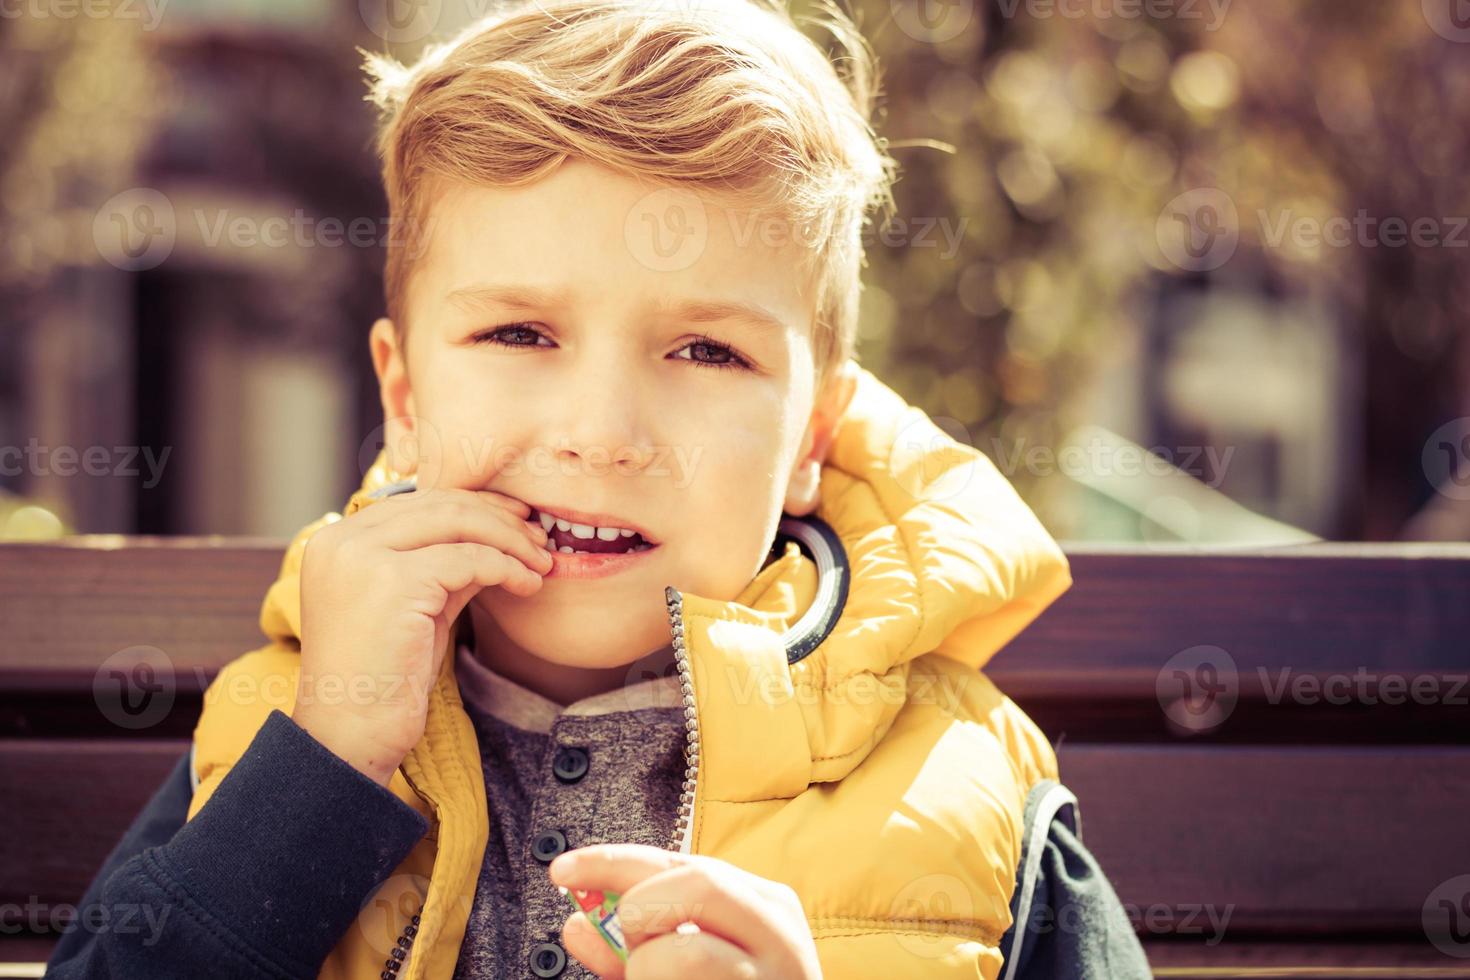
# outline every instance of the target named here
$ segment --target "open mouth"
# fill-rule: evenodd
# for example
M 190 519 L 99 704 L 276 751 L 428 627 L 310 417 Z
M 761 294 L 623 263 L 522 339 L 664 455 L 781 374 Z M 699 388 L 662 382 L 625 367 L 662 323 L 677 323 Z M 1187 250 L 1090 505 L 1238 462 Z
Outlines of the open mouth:
M 540 521 L 548 536 L 546 547 L 552 551 L 567 554 L 617 554 L 641 552 L 655 548 L 657 544 L 648 540 L 637 530 L 614 525 L 598 525 L 579 523 L 532 507 L 531 518 Z

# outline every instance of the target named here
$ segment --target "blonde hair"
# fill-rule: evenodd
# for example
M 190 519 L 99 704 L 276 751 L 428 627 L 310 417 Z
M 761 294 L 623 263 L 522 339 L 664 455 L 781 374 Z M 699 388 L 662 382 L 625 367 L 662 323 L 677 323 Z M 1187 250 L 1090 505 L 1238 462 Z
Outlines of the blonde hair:
M 363 50 L 373 100 L 382 112 L 377 139 L 392 226 L 413 235 L 425 227 L 428 185 L 436 178 L 507 187 L 535 181 L 569 158 L 584 159 L 626 174 L 705 189 L 725 200 L 769 209 L 798 236 L 817 299 L 813 341 L 819 391 L 854 350 L 863 252 L 862 235 L 870 206 L 891 208 L 896 166 L 872 128 L 871 115 L 879 84 L 876 60 L 854 23 L 829 0 L 818 0 L 819 14 L 802 20 L 829 33 L 839 52 L 835 61 L 804 33 L 782 0 L 525 0 L 480 19 L 446 42 L 430 46 L 411 67 Z M 389 245 L 384 276 L 388 314 L 402 332 L 406 328 L 404 304 L 412 251 L 397 233 Z

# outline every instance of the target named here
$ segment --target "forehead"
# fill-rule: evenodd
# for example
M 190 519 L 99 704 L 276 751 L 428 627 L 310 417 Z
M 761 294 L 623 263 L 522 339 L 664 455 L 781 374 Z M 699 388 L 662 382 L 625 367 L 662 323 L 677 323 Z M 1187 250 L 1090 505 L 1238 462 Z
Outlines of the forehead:
M 715 195 L 687 185 L 666 185 L 616 173 L 585 161 L 571 160 L 537 182 L 513 188 L 437 180 L 425 211 L 427 246 L 414 266 L 410 302 L 415 309 L 456 312 L 481 301 L 557 301 L 567 306 L 618 303 L 681 311 L 697 320 L 742 308 L 756 324 L 761 312 L 809 337 L 815 309 L 807 241 L 774 209 L 727 203 Z

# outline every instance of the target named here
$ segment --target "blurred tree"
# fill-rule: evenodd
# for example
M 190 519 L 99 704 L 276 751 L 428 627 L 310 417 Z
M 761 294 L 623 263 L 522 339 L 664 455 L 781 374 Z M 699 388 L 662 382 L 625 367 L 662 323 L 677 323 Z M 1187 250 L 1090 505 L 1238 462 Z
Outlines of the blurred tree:
M 1283 221 L 1357 215 L 1432 219 L 1445 239 L 1470 208 L 1470 179 L 1463 164 L 1470 127 L 1470 62 L 1464 46 L 1436 33 L 1420 4 L 1309 2 L 1225 4 L 1217 21 L 1204 4 L 1145 7 L 1106 2 L 1067 5 L 1009 0 L 950 4 L 948 17 L 970 17 L 958 32 L 927 20 L 918 0 L 856 0 L 857 13 L 884 66 L 886 98 L 879 133 L 895 141 L 929 138 L 956 146 L 953 155 L 916 148 L 896 152 L 906 170 L 895 190 L 900 219 L 948 222 L 963 231 L 953 256 L 903 233 L 875 236 L 865 302 L 862 356 L 908 395 L 987 453 L 1023 445 L 1057 447 L 1088 410 L 1080 396 L 1102 363 L 1135 346 L 1162 291 L 1247 289 L 1273 305 L 1305 293 L 1334 315 L 1337 343 L 1359 351 L 1365 374 L 1341 379 L 1357 395 L 1363 418 L 1336 420 L 1367 441 L 1350 475 L 1357 489 L 1325 522 L 1336 537 L 1389 537 L 1431 492 L 1418 463 L 1425 436 L 1444 420 L 1469 413 L 1464 321 L 1470 310 L 1470 248 L 1363 245 L 1300 248 L 1271 234 Z M 1198 187 L 1218 187 L 1234 202 L 1240 246 L 1231 261 L 1203 272 L 1180 269 L 1162 251 L 1156 224 L 1173 197 Z M 1010 474 L 1061 532 L 1085 537 L 1055 486 L 1023 469 Z M 1173 17 L 1139 16 L 1147 9 L 1173 10 Z

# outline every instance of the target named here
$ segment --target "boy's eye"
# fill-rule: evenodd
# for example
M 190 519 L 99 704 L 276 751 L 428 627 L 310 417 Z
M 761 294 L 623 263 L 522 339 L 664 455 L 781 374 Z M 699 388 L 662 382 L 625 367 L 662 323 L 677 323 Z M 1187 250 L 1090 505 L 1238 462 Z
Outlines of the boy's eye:
M 750 369 L 750 362 L 726 345 L 707 337 L 699 337 L 684 346 L 675 357 L 704 366 L 720 369 Z M 537 342 L 545 336 L 526 323 L 512 323 L 476 334 L 471 341 L 476 345 L 492 344 L 509 347 L 529 347 L 542 346 Z M 682 356 L 685 351 L 698 352 Z
M 748 369 L 752 366 L 748 361 L 729 347 L 710 338 L 700 337 L 686 345 L 681 351 L 702 351 L 701 357 L 696 357 L 692 354 L 688 357 L 680 358 L 711 367 L 723 369 Z M 715 360 L 702 360 L 708 356 L 713 356 Z
M 524 347 L 537 346 L 537 339 L 543 335 L 526 323 L 514 323 L 501 326 L 475 335 L 472 339 L 476 345 L 489 344 L 497 344 L 510 347 Z M 529 342 L 525 339 L 529 337 Z

